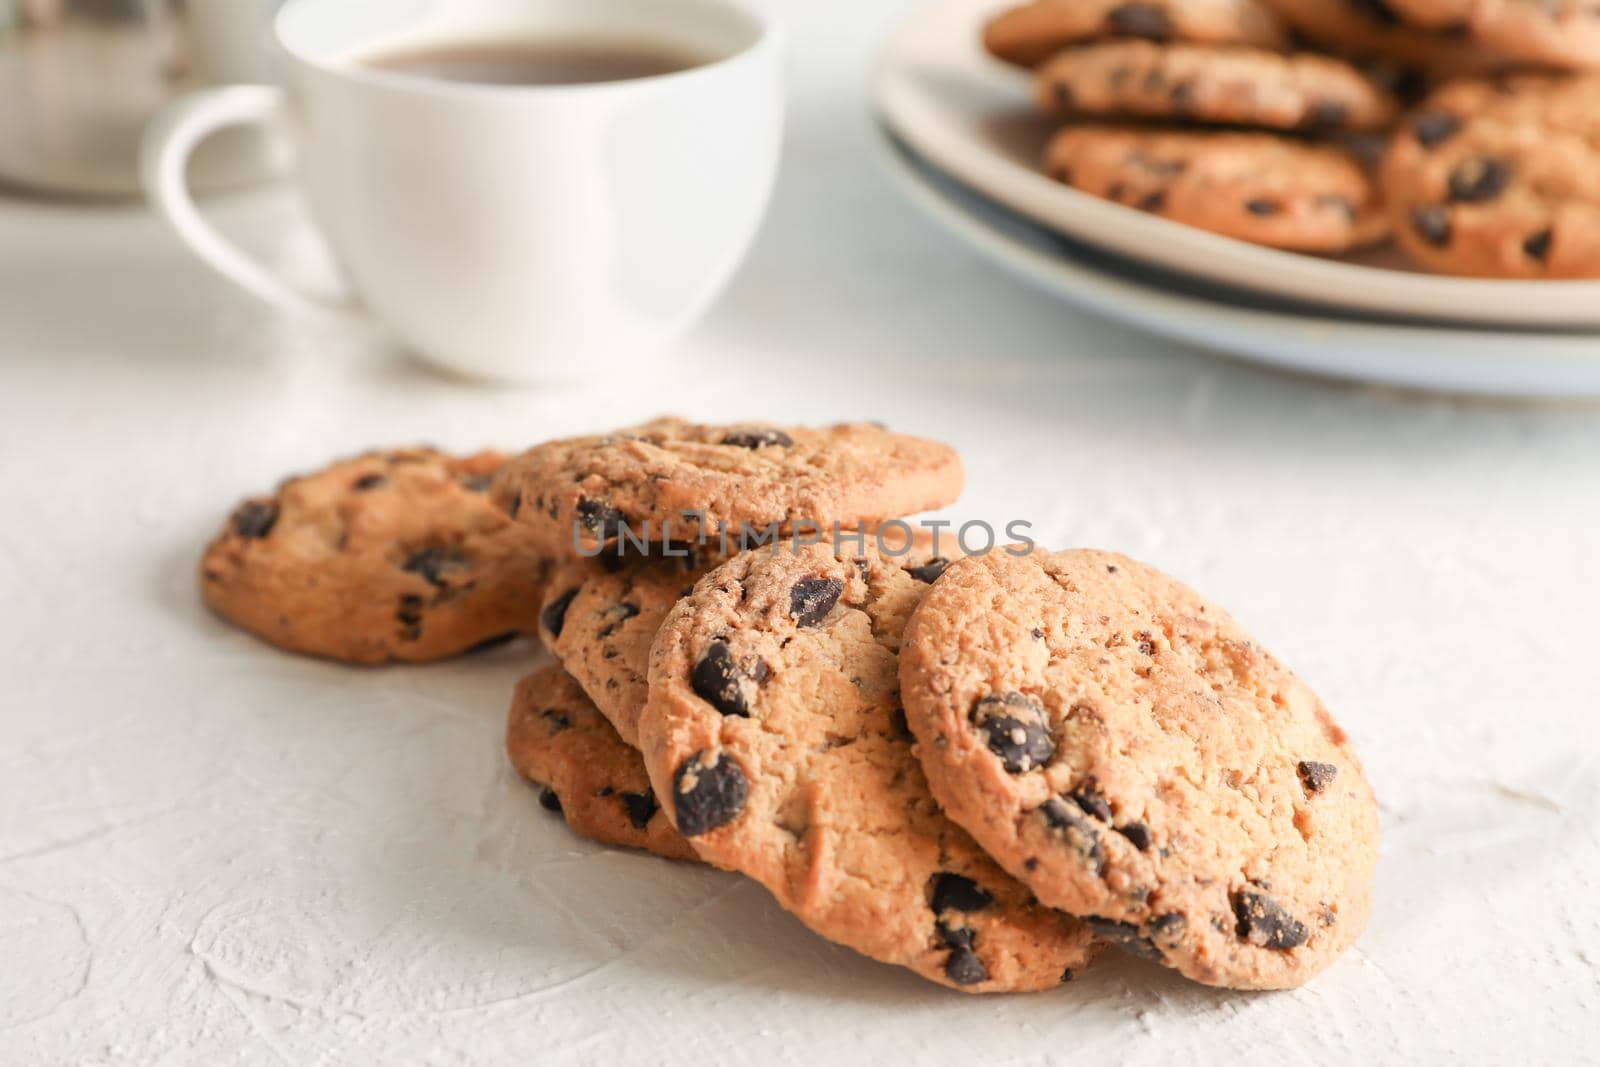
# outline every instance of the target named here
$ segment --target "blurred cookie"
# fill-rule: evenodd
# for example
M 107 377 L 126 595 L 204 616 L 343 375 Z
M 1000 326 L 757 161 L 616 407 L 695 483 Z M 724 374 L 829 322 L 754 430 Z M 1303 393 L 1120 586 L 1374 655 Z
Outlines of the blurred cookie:
M 1268 49 L 1286 46 L 1288 33 L 1280 18 L 1257 0 L 1039 0 L 1002 12 L 985 26 L 984 43 L 989 52 L 1004 61 L 1034 67 L 1072 44 L 1116 38 L 1252 45 Z
M 1313 144 L 1272 133 L 1203 131 L 1100 125 L 1067 128 L 1056 136 L 1048 148 L 1047 169 L 1054 178 L 1088 193 L 1199 228 L 1259 244 L 1307 252 L 1338 253 L 1382 240 L 1388 227 L 1372 178 L 1356 159 L 1340 148 Z
M 1072 48 L 1047 61 L 1036 74 L 1036 100 L 1042 110 L 1066 116 L 1155 119 L 1308 131 L 1367 130 L 1389 126 L 1399 110 L 1395 98 L 1345 61 L 1311 53 L 1282 54 L 1255 49 L 1117 41 Z
M 1067 981 L 1098 948 L 1079 921 L 1040 905 L 937 809 L 918 764 L 899 707 L 896 656 L 904 621 L 931 585 L 875 551 L 817 545 L 799 551 L 747 552 L 709 574 L 668 616 L 652 652 L 649 703 L 640 725 L 646 766 L 677 827 L 708 862 L 744 873 L 766 887 L 781 905 L 825 938 L 968 993 L 1039 990 Z
M 1388 0 L 1263 0 L 1305 39 L 1348 58 L 1401 64 L 1421 71 L 1435 79 L 1491 72 L 1508 66 L 1508 58 L 1471 41 L 1460 26 L 1432 30 L 1403 21 Z
M 1458 274 L 1515 278 L 1600 278 L 1600 75 L 1569 77 L 1530 75 L 1516 78 L 1456 83 L 1435 94 L 1401 126 L 1386 156 L 1382 175 L 1398 238 L 1408 254 L 1432 269 Z
M 528 534 L 489 501 L 488 486 L 505 459 L 493 452 L 458 458 L 426 448 L 368 454 L 284 483 L 275 494 L 243 503 L 205 553 L 201 567 L 202 596 L 225 619 L 284 649 L 353 663 L 424 662 L 455 655 L 535 628 L 546 569 Z
M 577 834 L 604 844 L 644 850 L 670 859 L 695 860 L 699 859 L 662 813 L 638 752 L 626 745 L 591 703 L 576 682 L 556 665 L 533 672 L 517 684 L 508 716 L 506 746 L 510 762 L 522 777 L 542 787 L 539 800 L 546 809 L 560 814 Z
M 1199 982 L 1235 988 L 1269 989 L 1297 987 L 1333 962 L 1360 934 L 1368 917 L 1378 850 L 1377 803 L 1348 740 L 1313 692 L 1214 605 L 1155 569 L 1115 554 L 1084 550 L 1014 556 L 1001 552 L 954 563 L 918 606 L 905 630 L 899 668 L 904 706 L 932 792 L 947 813 L 1043 902 L 1084 917 L 1097 933 Z
M 626 537 L 650 543 L 691 540 L 702 529 L 715 539 L 722 525 L 736 538 L 740 528 L 789 530 L 809 524 L 827 534 L 836 524 L 850 530 L 953 503 L 964 482 L 960 459 L 949 446 L 867 424 L 840 425 L 821 429 L 756 425 L 699 425 L 668 417 L 611 434 L 554 441 L 539 446 L 508 462 L 494 482 L 494 501 L 527 529 L 531 538 L 553 558 L 571 558 Z
M 1516 61 L 1576 69 L 1600 67 L 1600 8 L 1588 0 L 1384 0 L 1393 15 L 1411 25 L 1462 37 Z

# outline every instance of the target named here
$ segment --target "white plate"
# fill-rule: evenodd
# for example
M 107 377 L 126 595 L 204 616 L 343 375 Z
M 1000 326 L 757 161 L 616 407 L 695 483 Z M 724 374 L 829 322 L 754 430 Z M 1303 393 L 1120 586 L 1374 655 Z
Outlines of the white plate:
M 1037 166 L 1053 126 L 1032 114 L 1028 76 L 988 57 L 979 44 L 980 25 L 1006 0 L 937 0 L 923 7 L 884 45 L 873 88 L 881 120 L 928 161 L 986 195 L 1059 232 L 1141 261 L 1217 283 L 1328 307 L 1408 318 L 1539 327 L 1600 327 L 1600 281 L 1502 281 L 1449 277 L 1399 269 L 1396 256 L 1357 263 L 1269 249 L 1202 231 L 1084 194 L 1047 178 Z
M 1067 240 L 944 176 L 887 133 L 881 138 L 888 170 L 911 199 L 951 232 L 1019 276 L 1079 307 L 1171 339 L 1229 353 L 1248 360 L 1321 375 L 1448 392 L 1526 397 L 1600 397 L 1600 343 L 1591 337 L 1373 322 L 1320 314 L 1256 299 L 1243 303 L 1215 299 L 1200 287 L 1114 258 Z

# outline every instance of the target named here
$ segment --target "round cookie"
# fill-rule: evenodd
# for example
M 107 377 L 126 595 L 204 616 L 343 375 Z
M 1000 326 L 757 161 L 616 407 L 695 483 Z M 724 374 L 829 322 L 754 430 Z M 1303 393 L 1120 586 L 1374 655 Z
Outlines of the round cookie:
M 1069 127 L 1054 137 L 1047 150 L 1046 169 L 1052 177 L 1087 193 L 1209 231 L 1263 245 L 1306 252 L 1337 253 L 1378 242 L 1388 233 L 1388 222 L 1371 175 L 1348 151 L 1329 145 L 1312 145 L 1280 134 L 1098 125 Z
M 1065 48 L 1083 42 L 1123 38 L 1282 48 L 1288 43 L 1288 32 L 1280 18 L 1258 0 L 1039 0 L 1000 13 L 984 27 L 984 45 L 991 54 L 1007 62 L 1033 68 Z
M 1577 77 L 1532 76 L 1452 84 L 1434 95 L 1402 125 L 1391 142 L 1383 167 L 1383 181 L 1398 238 L 1409 255 L 1434 270 L 1473 276 L 1539 279 L 1600 278 L 1600 74 Z
M 1345 61 L 1312 53 L 1281 54 L 1257 49 L 1211 47 L 1182 44 L 1159 45 L 1146 41 L 1116 41 L 1070 49 L 1042 65 L 1036 76 L 1035 100 L 1042 111 L 1069 117 L 1144 118 L 1307 131 L 1368 130 L 1390 126 L 1399 110 L 1395 98 Z
M 774 524 L 784 531 L 811 522 L 827 533 L 837 524 L 848 530 L 952 503 L 962 490 L 963 476 L 960 459 L 949 446 L 862 423 L 821 429 L 698 425 L 675 419 L 662 419 L 610 435 L 553 441 L 510 461 L 494 482 L 494 501 L 525 525 L 543 550 L 559 558 L 592 553 L 607 542 L 625 537 L 647 543 L 692 540 L 704 530 L 714 539 L 724 525 L 733 539 L 745 523 L 759 532 Z
M 1600 8 L 1588 0 L 1383 0 L 1396 17 L 1413 26 L 1458 35 L 1516 61 L 1575 69 L 1586 69 L 1600 65 Z
M 941 813 L 929 792 L 899 710 L 896 653 L 905 619 L 930 586 L 872 549 L 835 554 L 830 546 L 812 546 L 799 552 L 747 552 L 712 572 L 670 613 L 652 650 L 649 702 L 640 725 L 646 767 L 676 824 L 706 861 L 750 875 L 819 935 L 883 962 L 901 965 L 933 981 L 970 992 L 1033 991 L 1056 985 L 1087 962 L 1097 947 L 1080 922 L 1040 905 Z
M 1262 0 L 1304 38 L 1344 56 L 1406 64 L 1438 79 L 1487 73 L 1509 66 L 1509 58 L 1470 40 L 1460 26 L 1432 30 L 1403 21 L 1391 0 Z
M 222 617 L 283 649 L 353 663 L 424 662 L 442 659 L 534 629 L 546 570 L 528 535 L 490 502 L 487 487 L 505 460 L 493 452 L 458 458 L 426 448 L 368 454 L 283 483 L 274 495 L 244 502 L 205 552 L 200 569 L 203 600 Z
M 702 576 L 728 559 L 714 544 L 666 546 L 673 556 L 631 554 L 621 559 L 609 553 L 593 559 L 572 559 L 558 568 L 547 586 L 546 601 L 540 617 L 539 635 L 545 646 L 577 680 L 627 744 L 638 745 L 638 723 L 647 699 L 650 648 L 667 614 Z M 961 554 L 953 532 L 936 539 L 916 530 L 908 551 L 893 558 L 912 576 L 927 583 L 936 579 L 951 558 Z M 884 548 L 896 553 L 908 542 L 893 526 L 883 532 Z M 854 546 L 853 535 L 847 535 L 841 545 Z M 868 544 L 876 545 L 878 534 L 868 534 Z
M 624 744 L 575 681 L 557 666 L 548 666 L 526 676 L 516 686 L 507 722 L 506 747 L 511 764 L 523 778 L 543 787 L 539 799 L 544 809 L 561 814 L 575 833 L 600 843 L 647 851 L 669 859 L 698 860 L 697 856 L 660 810 L 638 752 Z
M 1096 931 L 1207 985 L 1263 989 L 1298 986 L 1336 959 L 1360 934 L 1368 915 L 1378 836 L 1376 801 L 1347 739 L 1309 688 L 1250 639 L 1228 615 L 1160 572 L 1119 555 L 1084 550 L 1014 556 L 1002 552 L 954 563 L 924 599 L 907 627 L 899 665 L 904 705 L 931 788 L 948 814 L 1045 903 L 1097 920 Z

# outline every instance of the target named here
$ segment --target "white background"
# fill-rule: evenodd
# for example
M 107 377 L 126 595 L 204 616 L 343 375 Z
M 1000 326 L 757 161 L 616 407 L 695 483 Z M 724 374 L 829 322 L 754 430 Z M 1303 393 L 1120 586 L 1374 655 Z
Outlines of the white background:
M 1159 344 L 1082 318 L 996 275 L 898 201 L 873 166 L 863 90 L 870 47 L 906 4 L 792 3 L 796 43 L 791 151 L 769 228 L 730 296 L 649 382 L 609 374 L 599 352 L 590 385 L 554 392 L 494 390 L 439 379 L 371 340 L 277 317 L 209 275 L 143 213 L 0 200 L 0 1059 L 1 1064 L 162 1063 L 882 1063 L 913 1056 L 957 1063 L 1393 1060 L 1475 1062 L 1594 1061 L 1600 1003 L 1600 624 L 1600 419 L 1593 408 L 1502 407 L 1384 394 L 1275 376 Z M 956 516 L 1032 520 L 1045 543 L 1112 547 L 1158 563 L 1218 599 L 1318 687 L 1355 738 L 1382 802 L 1384 835 L 1374 918 L 1356 950 L 1304 990 L 1264 996 L 1208 990 L 1132 960 L 1105 958 L 1070 987 L 1036 997 L 964 998 L 817 940 L 740 878 L 598 849 L 571 837 L 506 767 L 499 741 L 511 683 L 535 661 L 528 645 L 429 669 L 355 670 L 282 656 L 207 617 L 195 595 L 194 561 L 236 499 L 332 457 L 391 442 L 516 446 L 669 412 L 712 419 L 873 420 L 951 440 L 967 457 L 970 488 Z M 269 190 L 218 205 L 226 225 L 294 261 L 307 253 L 290 199 Z

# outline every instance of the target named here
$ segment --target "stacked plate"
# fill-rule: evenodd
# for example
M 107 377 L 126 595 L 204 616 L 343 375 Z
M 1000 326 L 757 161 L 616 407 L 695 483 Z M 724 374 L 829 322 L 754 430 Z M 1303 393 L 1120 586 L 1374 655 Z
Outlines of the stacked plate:
M 1049 179 L 1037 165 L 1054 125 L 1031 113 L 1028 76 L 989 58 L 980 45 L 980 28 L 996 8 L 996 0 L 939 0 L 924 7 L 886 43 L 879 60 L 874 92 L 886 164 L 900 187 L 938 222 L 1006 268 L 1072 304 L 1182 342 L 1300 371 L 1422 389 L 1526 397 L 1600 397 L 1600 281 L 1489 281 L 1420 273 L 1381 253 L 1363 258 L 1332 259 L 1275 250 L 1208 233 L 1085 194 Z

